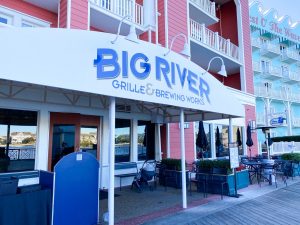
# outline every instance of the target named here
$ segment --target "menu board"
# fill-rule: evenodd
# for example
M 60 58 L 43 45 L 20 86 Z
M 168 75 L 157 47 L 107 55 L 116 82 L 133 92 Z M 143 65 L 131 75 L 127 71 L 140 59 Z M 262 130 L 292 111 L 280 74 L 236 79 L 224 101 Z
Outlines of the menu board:
M 231 147 L 229 148 L 230 152 L 230 164 L 231 168 L 235 168 L 239 167 L 239 161 L 238 148 L 236 147 Z

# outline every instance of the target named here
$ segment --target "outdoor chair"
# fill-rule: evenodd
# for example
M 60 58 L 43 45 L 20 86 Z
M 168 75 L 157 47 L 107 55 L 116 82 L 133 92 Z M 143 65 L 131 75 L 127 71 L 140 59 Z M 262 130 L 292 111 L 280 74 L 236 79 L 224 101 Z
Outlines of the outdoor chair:
M 210 175 L 210 171 L 206 170 L 204 170 L 201 168 L 195 169 L 195 168 L 191 171 L 190 172 L 190 194 L 191 196 L 192 188 L 192 183 L 195 183 L 198 192 L 203 191 L 203 194 L 204 198 L 207 197 L 207 182 Z M 192 179 L 192 174 L 195 174 L 195 177 L 193 178 Z
M 209 175 L 207 181 L 207 186 L 211 186 L 213 190 L 214 188 L 214 186 L 219 186 L 221 189 L 221 198 L 223 201 L 224 187 L 228 186 L 227 177 L 227 168 L 213 168 L 212 172 L 213 173 Z
M 275 165 L 275 173 L 276 181 L 277 181 L 277 177 L 278 175 L 281 176 L 282 180 L 287 187 L 287 179 L 288 177 L 285 172 L 284 165 L 285 167 L 285 162 L 283 161 L 279 161 L 281 162 L 276 162 Z M 277 186 L 277 182 L 274 184 L 276 184 L 276 188 Z

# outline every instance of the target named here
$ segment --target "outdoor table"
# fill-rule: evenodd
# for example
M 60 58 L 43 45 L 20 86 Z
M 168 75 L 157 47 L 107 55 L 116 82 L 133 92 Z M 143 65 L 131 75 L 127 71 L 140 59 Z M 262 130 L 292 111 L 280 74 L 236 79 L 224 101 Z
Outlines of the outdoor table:
M 245 162 L 241 162 L 248 168 L 249 172 L 249 174 L 251 185 L 252 183 L 253 176 L 254 178 L 255 176 L 259 185 L 260 183 L 260 175 L 262 164 L 261 162 L 257 161 L 243 161 Z

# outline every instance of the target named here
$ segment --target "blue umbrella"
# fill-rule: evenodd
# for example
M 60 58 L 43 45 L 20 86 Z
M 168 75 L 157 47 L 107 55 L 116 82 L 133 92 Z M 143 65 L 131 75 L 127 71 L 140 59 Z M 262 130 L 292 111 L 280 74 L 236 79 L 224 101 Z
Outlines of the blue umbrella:
M 218 126 L 217 125 L 216 134 L 216 147 L 217 153 L 216 151 L 216 156 L 219 157 L 220 151 L 219 147 L 220 147 L 222 143 L 221 142 L 220 138 L 220 134 Z
M 251 135 L 251 128 L 249 124 L 248 123 L 247 130 L 247 137 L 246 144 L 249 148 L 250 154 L 250 159 L 251 157 L 251 148 L 249 147 L 253 146 L 253 143 Z
M 237 130 L 236 136 L 237 134 L 237 145 L 240 146 L 242 145 L 241 136 L 239 128 Z
M 204 128 L 203 121 L 199 121 L 198 135 L 197 136 L 196 142 L 196 146 L 200 148 L 201 150 L 201 158 L 203 158 L 203 154 L 202 151 L 205 151 L 207 149 L 208 145 L 208 143 Z

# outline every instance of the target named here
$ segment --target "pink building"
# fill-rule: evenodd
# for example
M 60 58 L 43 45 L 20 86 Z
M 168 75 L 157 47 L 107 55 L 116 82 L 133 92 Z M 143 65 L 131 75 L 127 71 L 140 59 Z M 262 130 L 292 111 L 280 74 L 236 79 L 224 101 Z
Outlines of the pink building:
M 86 30 L 91 32 L 116 33 L 120 22 L 124 16 L 128 15 L 130 19 L 125 19 L 120 31 L 120 35 L 127 35 L 131 24 L 135 25 L 139 39 L 164 47 L 168 49 L 173 41 L 172 51 L 180 52 L 186 38 L 190 49 L 191 61 L 206 70 L 210 64 L 208 72 L 223 84 L 228 91 L 244 106 L 245 118 L 231 118 L 219 116 L 217 119 L 208 113 L 197 113 L 194 122 L 185 123 L 185 139 L 186 161 L 191 162 L 197 158 L 197 149 L 195 145 L 195 136 L 197 132 L 197 121 L 203 120 L 205 124 L 205 130 L 210 143 L 209 149 L 204 153 L 204 157 L 209 158 L 224 157 L 228 156 L 228 143 L 236 141 L 236 131 L 240 129 L 243 144 L 240 148 L 240 155 L 250 154 L 246 145 L 246 127 L 251 121 L 255 121 L 255 98 L 253 94 L 253 80 L 251 58 L 249 14 L 248 1 L 236 0 L 193 0 L 179 1 L 163 0 L 52 0 L 0 0 L 0 28 L 19 27 L 41 27 Z M 97 101 L 106 108 L 108 103 L 101 99 L 96 99 L 92 94 L 78 93 L 43 88 L 39 86 L 32 90 L 22 83 L 14 83 L 0 77 L 4 81 L 0 83 L 5 91 L 0 93 L 1 103 L 0 102 L 1 117 L 8 117 L 12 115 L 27 117 L 27 121 L 18 121 L 9 127 L 7 123 L 1 122 L 0 137 L 8 137 L 10 132 L 32 132 L 38 135 L 35 145 L 39 152 L 36 156 L 29 169 L 52 169 L 64 149 L 70 152 L 85 149 L 91 152 L 100 160 L 107 158 L 108 152 L 102 151 L 107 138 L 103 133 L 106 123 L 93 105 Z M 150 110 L 141 104 L 136 107 L 129 104 L 117 104 L 117 113 L 121 116 L 116 121 L 116 134 L 119 138 L 116 143 L 116 161 L 142 161 L 147 158 L 180 158 L 180 127 L 170 119 L 169 123 L 149 124 L 150 118 L 132 118 L 127 115 L 135 110 Z M 87 137 L 89 133 L 97 134 L 97 141 L 87 141 L 84 145 L 80 139 L 81 134 Z M 156 140 L 147 146 L 148 151 L 142 147 L 142 139 L 151 138 L 151 131 Z M 221 59 L 217 58 L 210 62 L 215 57 L 221 57 L 227 70 L 227 77 L 217 74 L 221 67 Z M 219 128 L 222 147 L 217 149 L 215 145 L 217 127 Z M 49 105 L 48 110 L 43 106 L 40 113 L 35 113 L 38 107 L 33 105 L 43 103 Z M 257 154 L 257 138 L 253 132 L 254 144 L 251 155 Z M 16 127 L 23 124 L 27 125 L 20 130 Z M 77 111 L 72 108 L 77 106 L 83 108 Z M 53 29 L 53 39 L 56 38 L 56 30 Z M 26 105 L 27 101 L 35 103 L 30 106 Z M 165 111 L 161 109 L 156 109 L 158 114 Z M 179 34 L 183 34 L 174 40 L 173 37 Z M 224 108 L 231 104 L 224 102 Z M 103 182 L 102 186 L 107 188 L 107 183 Z M 41 119 L 45 121 L 41 127 Z M 144 135 L 147 128 L 148 135 Z M 156 115 L 152 112 L 152 118 Z

